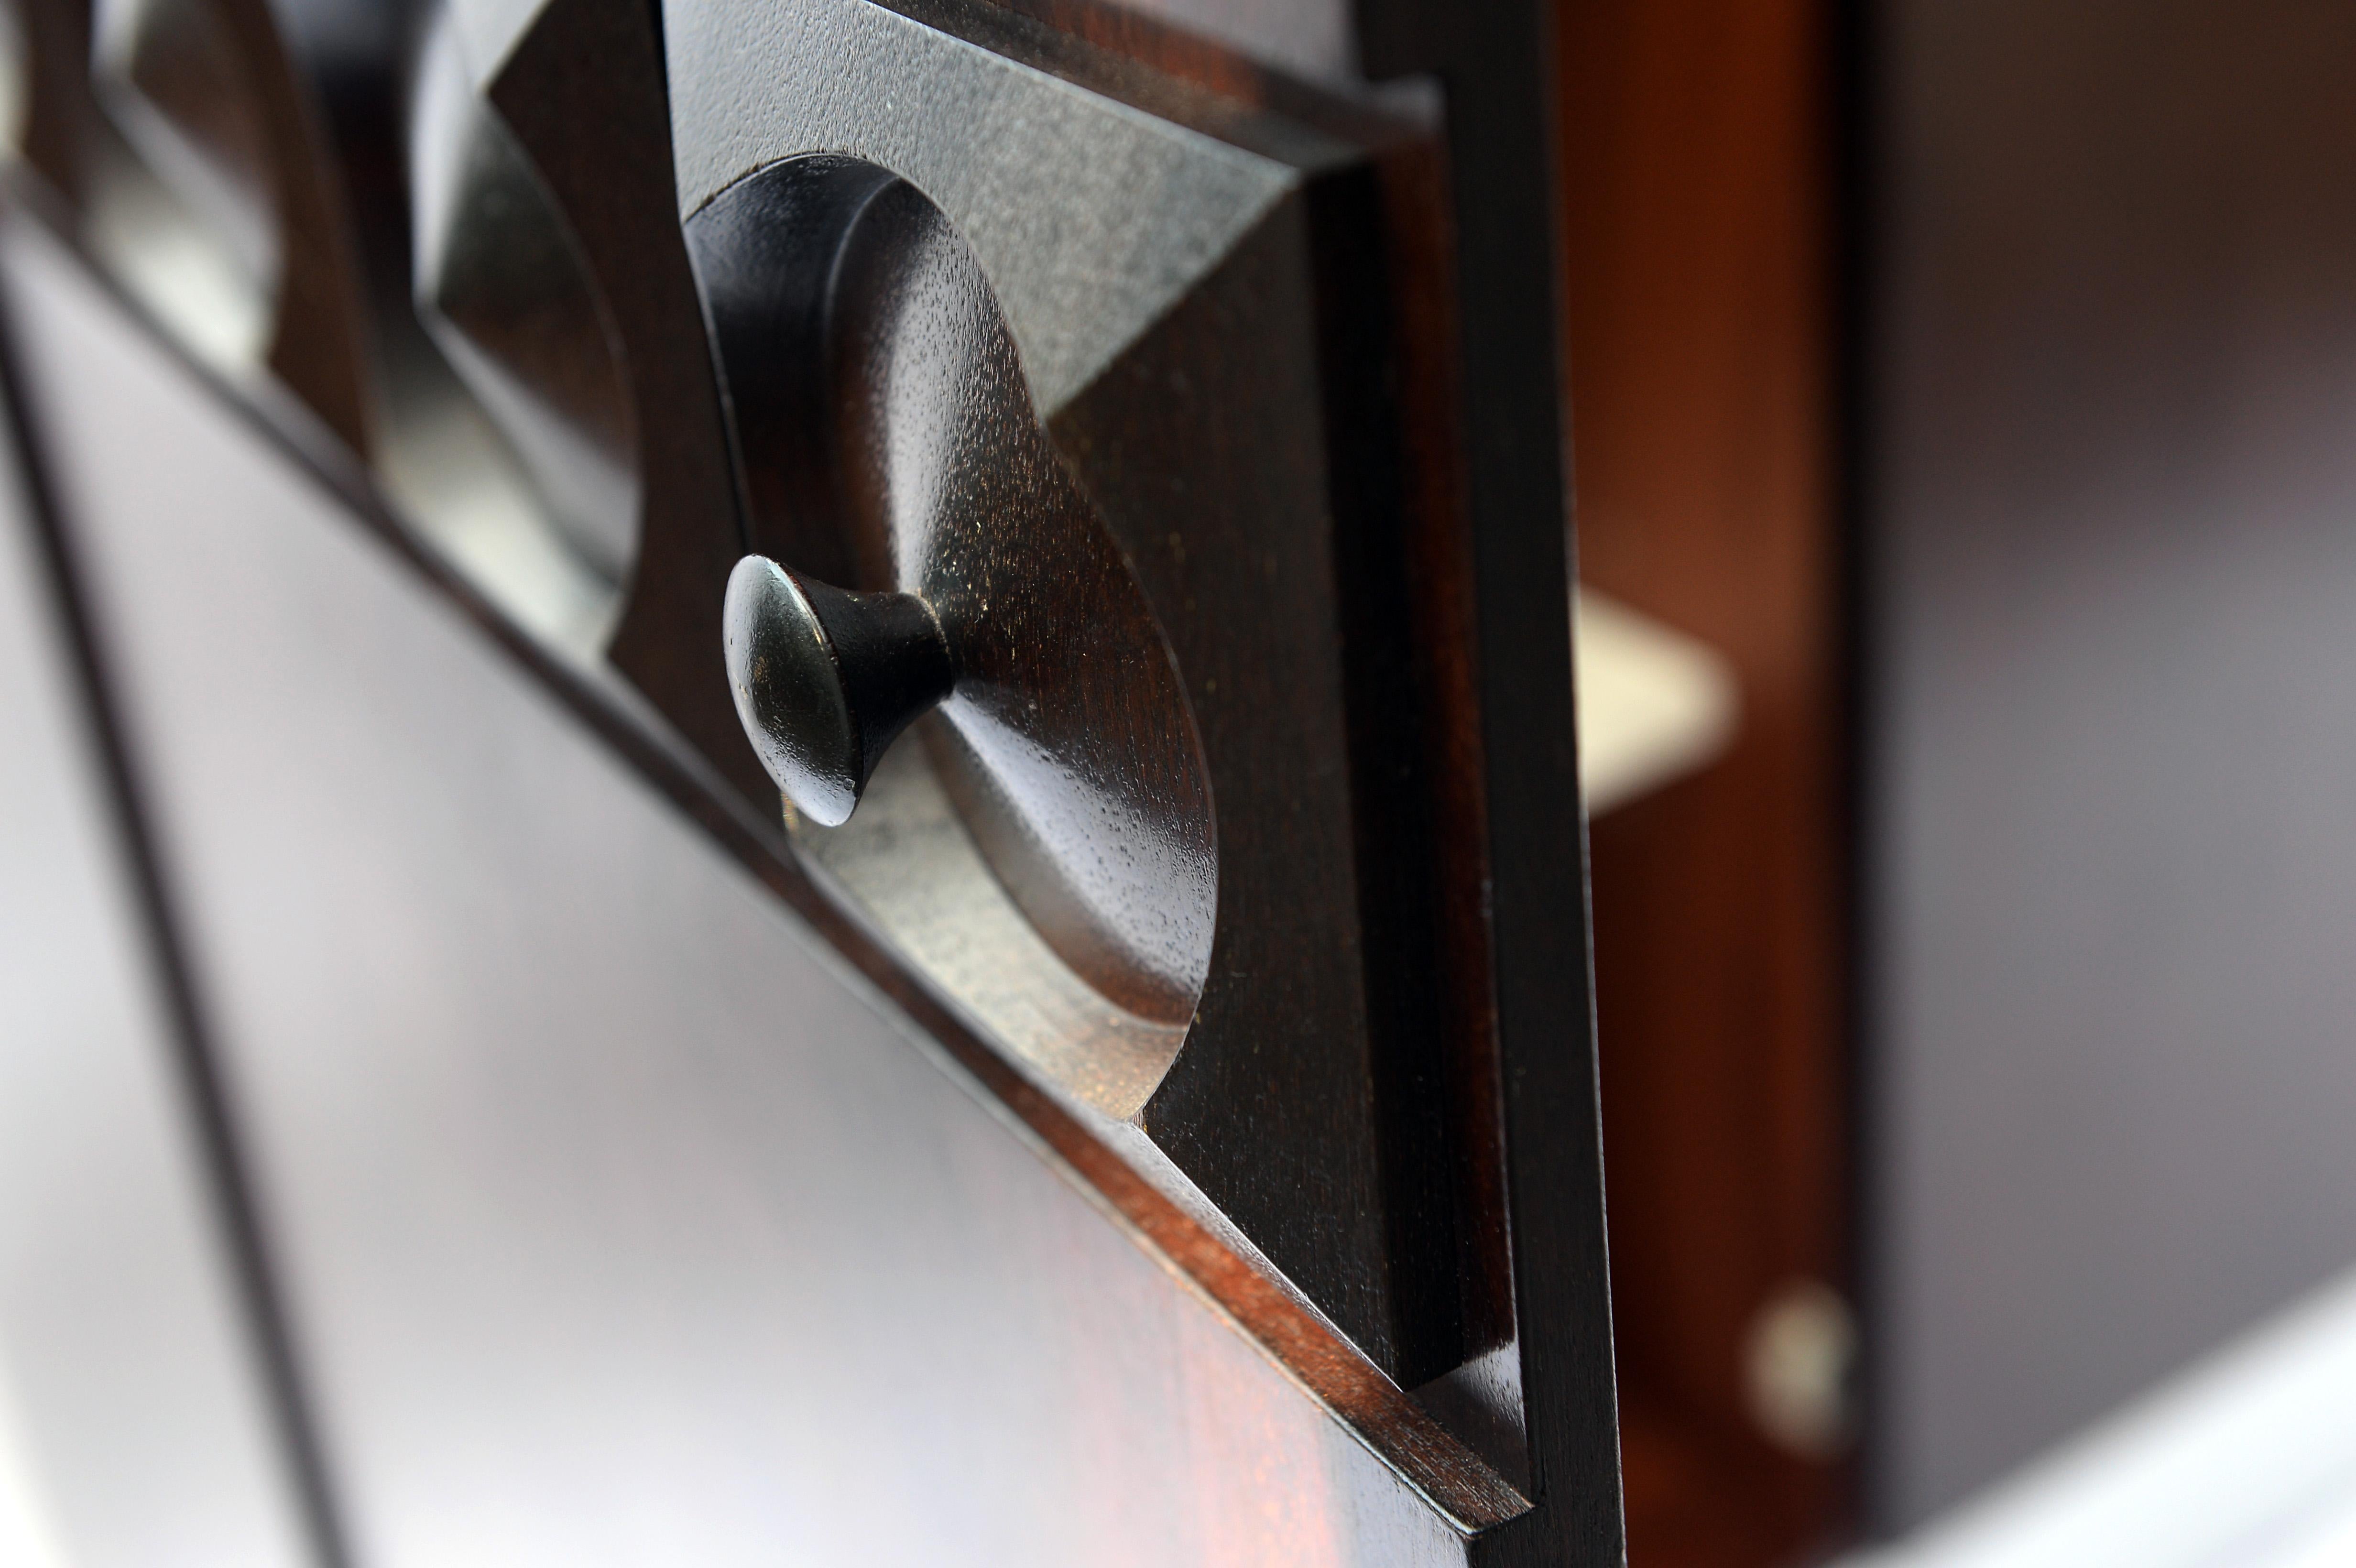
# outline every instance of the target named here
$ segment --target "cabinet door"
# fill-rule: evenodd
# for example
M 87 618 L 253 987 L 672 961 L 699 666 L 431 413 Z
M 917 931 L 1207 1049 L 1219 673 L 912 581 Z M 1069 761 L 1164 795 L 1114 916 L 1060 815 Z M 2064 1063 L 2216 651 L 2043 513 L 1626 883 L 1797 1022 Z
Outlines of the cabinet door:
M 89 193 L 24 186 L 1 242 L 15 357 L 191 995 L 189 1029 L 222 1100 L 262 1253 L 254 1295 L 292 1389 L 294 1462 L 321 1494 L 318 1551 L 366 1562 L 1612 1562 L 1620 1538 L 1573 748 L 1539 32 L 1532 16 L 1327 17 L 1325 46 L 1197 35 L 1105 8 L 972 5 L 554 0 L 538 9 L 453 5 L 422 28 L 402 133 L 408 243 L 304 236 L 379 187 L 350 113 L 280 149 L 318 199 L 277 209 L 281 292 L 348 300 L 359 371 L 327 397 L 288 375 L 285 327 L 250 365 L 204 352 L 94 236 Z M 811 618 L 816 675 L 852 737 L 839 796 L 809 793 L 808 711 L 778 708 L 776 665 L 727 653 L 747 571 Z M 565 590 L 445 483 L 463 421 Z M 235 35 L 276 59 L 275 89 L 339 107 L 288 17 Z M 921 693 L 891 683 L 937 640 L 942 673 Z

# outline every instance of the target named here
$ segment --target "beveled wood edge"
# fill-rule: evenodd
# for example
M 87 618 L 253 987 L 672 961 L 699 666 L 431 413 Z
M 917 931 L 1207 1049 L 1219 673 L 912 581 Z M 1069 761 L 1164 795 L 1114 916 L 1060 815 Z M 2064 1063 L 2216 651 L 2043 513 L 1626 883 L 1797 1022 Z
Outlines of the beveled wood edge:
M 641 778 L 803 920 L 861 977 L 894 1004 L 1035 1150 L 1178 1280 L 1226 1321 L 1460 1534 L 1472 1536 L 1529 1512 L 1534 1505 L 1352 1346 L 1181 1210 L 969 1026 L 948 998 L 900 962 L 863 923 L 825 897 L 800 867 L 781 827 L 761 819 L 699 756 L 536 641 L 455 569 L 429 551 L 378 494 L 359 459 L 287 391 L 266 382 L 241 388 L 193 358 L 84 251 L 59 197 L 16 162 L 0 172 L 0 222 L 24 221 L 75 261 L 83 275 L 210 398 L 281 453 L 597 736 Z M 38 387 L 28 383 L 25 421 L 41 440 Z

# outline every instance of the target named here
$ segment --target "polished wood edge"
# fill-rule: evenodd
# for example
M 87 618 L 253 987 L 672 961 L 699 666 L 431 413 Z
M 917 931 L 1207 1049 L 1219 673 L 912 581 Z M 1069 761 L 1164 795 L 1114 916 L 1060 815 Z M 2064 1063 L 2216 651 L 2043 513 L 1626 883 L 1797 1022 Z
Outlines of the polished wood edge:
M 1390 313 L 1408 373 L 1398 389 L 1409 517 L 1404 542 L 1413 582 L 1409 610 L 1419 655 L 1408 673 L 1430 757 L 1424 773 L 1434 906 L 1430 941 L 1438 962 L 1439 1034 L 1446 1065 L 1448 1135 L 1457 1165 L 1459 1285 L 1466 1345 L 1476 1353 L 1513 1343 L 1519 1330 L 1514 1293 L 1501 1060 L 1497 1031 L 1494 940 L 1486 891 L 1493 884 L 1480 681 L 1479 623 L 1463 432 L 1458 422 L 1464 395 L 1452 234 L 1453 205 L 1444 146 L 1435 138 L 1388 151 L 1373 165 L 1395 273 Z
M 1373 78 L 1425 73 L 1441 83 L 1455 242 L 1455 300 L 1462 381 L 1463 475 L 1472 527 L 1490 874 L 1489 902 L 1515 1301 L 1534 1511 L 1475 1545 L 1483 1565 L 1622 1563 L 1625 1558 L 1586 878 L 1570 663 L 1571 534 L 1566 384 L 1553 10 L 1549 0 L 1354 0 L 1365 68 Z
M 0 177 L 0 220 L 28 221 L 81 265 L 82 271 L 191 380 L 289 460 L 550 693 L 734 859 L 787 904 L 858 974 L 908 1017 L 1020 1134 L 1165 1268 L 1228 1322 L 1460 1533 L 1472 1536 L 1529 1512 L 1532 1504 L 1349 1344 L 1172 1202 L 969 1028 L 951 1003 L 898 961 L 861 923 L 829 900 L 800 869 L 779 825 L 762 820 L 682 742 L 664 736 L 536 642 L 453 568 L 427 551 L 372 489 L 359 463 L 314 413 L 278 389 L 234 386 L 183 353 L 73 240 L 73 222 L 45 187 L 25 180 L 13 166 Z M 39 409 L 24 411 L 37 434 Z

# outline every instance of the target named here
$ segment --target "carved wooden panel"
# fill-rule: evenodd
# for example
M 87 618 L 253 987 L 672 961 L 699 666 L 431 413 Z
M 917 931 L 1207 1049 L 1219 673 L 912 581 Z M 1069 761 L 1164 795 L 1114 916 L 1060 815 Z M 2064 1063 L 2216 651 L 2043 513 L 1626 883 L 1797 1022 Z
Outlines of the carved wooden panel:
M 204 1043 L 234 1087 L 336 1519 L 356 1553 L 443 1561 L 509 1539 L 575 1561 L 683 1529 L 701 1559 L 792 1545 L 951 1556 L 1241 1561 L 1280 1551 L 1288 1507 L 1329 1521 L 1312 1557 L 1587 1561 L 1617 1550 L 1618 1515 L 1569 699 L 1567 602 L 1537 18 L 1369 13 L 1361 62 L 1423 83 L 1303 82 L 1179 31 L 1102 7 L 857 0 L 450 1 L 330 38 L 253 0 L 174 0 L 185 12 L 121 12 L 82 135 L 211 260 L 239 262 L 267 324 L 238 351 L 156 245 L 111 249 L 88 182 L 20 179 L 8 277 L 67 538 L 80 538 L 189 951 L 214 996 Z M 473 1410 L 484 1482 L 416 1445 L 437 1413 Z M 858 1506 L 914 1486 L 927 1500 L 894 1535 Z M 142 571 L 163 528 L 187 537 L 181 577 Z M 121 292 L 109 304 L 43 233 L 61 237 Z M 128 302 L 183 357 L 123 325 Z

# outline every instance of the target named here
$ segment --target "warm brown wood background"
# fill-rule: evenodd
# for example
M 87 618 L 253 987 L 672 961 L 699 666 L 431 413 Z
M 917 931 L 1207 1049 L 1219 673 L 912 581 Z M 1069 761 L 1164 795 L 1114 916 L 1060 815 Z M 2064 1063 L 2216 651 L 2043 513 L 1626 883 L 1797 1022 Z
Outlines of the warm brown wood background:
M 1824 0 L 1565 0 L 1560 10 L 1568 274 L 1581 575 L 1591 584 L 1718 647 L 1739 671 L 1742 707 L 1739 741 L 1716 766 L 1594 824 L 1592 878 L 1610 1228 L 1633 1568 L 1783 1563 L 1804 1558 L 1838 1531 L 1847 1510 L 1843 1467 L 1782 1454 L 1749 1418 L 1742 1350 L 1752 1316 L 1780 1285 L 1809 1277 L 1845 1286 L 1834 496 L 1830 33 Z

